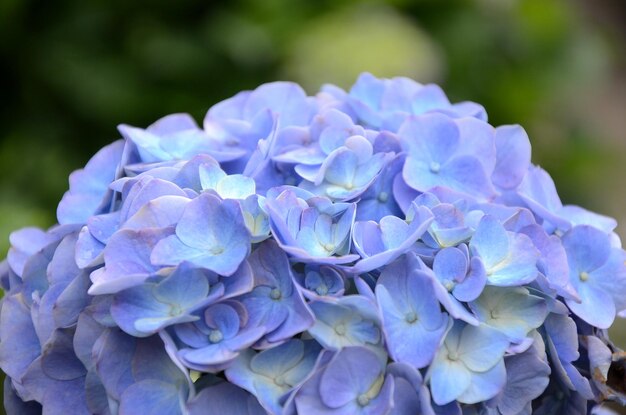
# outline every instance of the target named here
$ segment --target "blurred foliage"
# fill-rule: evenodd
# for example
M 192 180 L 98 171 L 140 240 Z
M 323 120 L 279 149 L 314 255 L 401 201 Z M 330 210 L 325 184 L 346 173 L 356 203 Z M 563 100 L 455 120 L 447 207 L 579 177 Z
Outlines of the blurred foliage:
M 391 77 L 403 74 L 416 77 L 423 83 L 441 80 L 443 71 L 442 52 L 437 44 L 410 19 L 393 8 L 376 5 L 362 5 L 355 7 L 345 7 L 327 15 L 322 16 L 303 26 L 300 33 L 290 42 L 284 65 L 285 77 L 296 79 L 310 91 L 316 91 L 320 85 L 331 82 L 348 90 L 360 72 L 367 71 L 373 73 L 380 77 Z
M 0 80 L 0 121 L 4 127 L 0 136 L 0 251 L 7 252 L 9 231 L 27 225 L 48 226 L 54 223 L 55 206 L 67 187 L 67 175 L 83 165 L 97 149 L 119 137 L 114 127 L 120 122 L 144 127 L 161 116 L 173 112 L 189 112 L 200 121 L 209 106 L 240 91 L 276 79 L 300 81 L 312 94 L 325 81 L 348 87 L 360 71 L 367 70 L 379 76 L 406 75 L 422 82 L 440 82 L 452 100 L 474 100 L 486 106 L 493 124 L 520 123 L 528 130 L 534 147 L 534 161 L 543 165 L 553 175 L 563 199 L 616 217 L 626 223 L 626 197 L 621 179 L 626 176 L 626 120 L 626 93 L 624 41 L 611 27 L 590 18 L 589 11 L 610 3 L 618 11 L 625 12 L 624 2 L 553 0 L 374 0 L 370 1 L 248 0 L 136 0 L 1 0 L 0 5 L 0 51 L 4 72 Z

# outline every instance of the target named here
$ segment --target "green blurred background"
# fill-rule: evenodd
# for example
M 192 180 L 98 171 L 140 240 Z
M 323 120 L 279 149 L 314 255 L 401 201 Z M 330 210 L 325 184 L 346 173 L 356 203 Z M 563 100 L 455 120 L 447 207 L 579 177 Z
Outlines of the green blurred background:
M 189 112 L 200 120 L 212 104 L 264 82 L 281 79 L 299 82 L 312 94 L 326 81 L 348 88 L 359 72 L 367 70 L 378 76 L 406 75 L 422 82 L 436 82 L 442 85 L 453 101 L 471 100 L 484 104 L 494 125 L 520 123 L 527 129 L 533 145 L 533 160 L 552 173 L 563 200 L 616 217 L 622 224 L 618 231 L 626 239 L 626 71 L 626 2 L 619 0 L 387 0 L 369 1 L 345 0 L 174 0 L 0 0 L 0 55 L 3 72 L 0 83 L 0 251 L 7 252 L 9 232 L 25 225 L 51 226 L 55 220 L 55 207 L 67 186 L 67 176 L 72 170 L 82 167 L 95 150 L 119 137 L 115 126 L 121 122 L 144 127 L 169 112 Z M 621 346 L 626 348 L 626 324 L 613 332 Z

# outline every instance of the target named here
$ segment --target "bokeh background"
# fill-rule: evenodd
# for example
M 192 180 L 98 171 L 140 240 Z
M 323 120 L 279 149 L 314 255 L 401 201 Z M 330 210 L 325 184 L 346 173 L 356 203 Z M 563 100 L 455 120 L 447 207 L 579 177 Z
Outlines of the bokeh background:
M 189 112 L 200 120 L 212 104 L 264 82 L 281 79 L 299 82 L 312 94 L 326 81 L 348 88 L 361 70 L 380 76 L 406 75 L 423 83 L 434 82 L 441 84 L 453 101 L 472 100 L 485 105 L 493 125 L 520 123 L 527 129 L 533 145 L 533 160 L 553 174 L 562 199 L 617 218 L 622 224 L 617 232 L 626 240 L 626 4 L 623 0 L 374 0 L 370 1 L 308 0 L 0 0 L 0 161 L 0 251 L 4 257 L 10 232 L 25 225 L 51 226 L 55 220 L 55 208 L 67 186 L 67 175 L 83 165 L 96 150 L 119 137 L 115 126 L 121 122 L 144 127 L 168 112 Z M 626 324 L 618 325 L 613 334 L 621 346 L 626 348 Z

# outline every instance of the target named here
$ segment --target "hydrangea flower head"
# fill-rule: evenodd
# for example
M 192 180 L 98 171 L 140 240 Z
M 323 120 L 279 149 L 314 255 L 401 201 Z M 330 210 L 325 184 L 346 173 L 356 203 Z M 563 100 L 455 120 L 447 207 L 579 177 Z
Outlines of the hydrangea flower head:
M 619 316 L 626 316 L 626 255 L 615 232 L 616 220 L 562 202 L 548 172 L 532 164 L 530 139 L 519 125 L 491 126 L 484 107 L 471 102 L 451 103 L 441 88 L 404 78 L 380 79 L 365 72 L 347 92 L 330 84 L 311 97 L 294 82 L 274 82 L 240 93 L 211 107 L 201 125 L 188 114 L 167 115 L 146 128 L 119 125 L 122 138 L 99 151 L 83 169 L 71 174 L 69 187 L 57 209 L 58 224 L 48 229 L 27 228 L 11 233 L 8 257 L 0 266 L 0 367 L 6 375 L 3 400 L 8 414 L 248 414 L 252 415 L 339 414 L 389 415 L 438 414 L 583 414 L 605 412 L 604 400 L 626 403 L 625 394 L 614 384 L 615 368 L 625 354 L 610 341 L 606 331 Z

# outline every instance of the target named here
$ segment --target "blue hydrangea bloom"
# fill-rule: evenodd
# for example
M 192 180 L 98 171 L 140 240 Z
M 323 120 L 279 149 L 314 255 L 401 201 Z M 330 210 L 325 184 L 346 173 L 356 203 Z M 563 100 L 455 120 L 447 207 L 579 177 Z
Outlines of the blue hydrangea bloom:
M 243 199 L 256 194 L 256 185 L 254 180 L 240 174 L 227 175 L 219 166 L 213 165 L 201 165 L 199 171 L 199 176 L 202 190 L 210 190 L 214 192 L 223 199 Z
M 496 408 L 499 414 L 517 414 L 532 411 L 531 406 L 532 401 L 541 395 L 549 383 L 549 376 L 551 372 L 548 362 L 543 341 L 539 334 L 535 332 L 533 344 L 525 351 L 519 354 L 507 356 L 504 358 L 507 375 L 507 382 L 505 387 L 496 398 L 492 399 L 489 403 L 489 407 Z
M 357 264 L 350 268 L 350 272 L 359 273 L 368 272 L 380 268 L 396 259 L 412 247 L 428 228 L 433 218 L 432 214 L 429 209 L 420 206 L 415 211 L 410 223 L 395 216 L 384 216 L 379 223 L 372 221 L 354 223 L 352 231 L 354 248 L 362 258 Z
M 447 334 L 441 348 L 438 351 L 429 370 L 431 389 L 434 401 L 440 405 L 446 404 L 454 400 L 464 403 L 476 403 L 490 399 L 497 395 L 506 383 L 506 372 L 503 359 L 504 353 L 509 344 L 505 336 L 497 331 L 484 325 L 476 326 L 467 325 L 456 321 L 455 324 Z
M 230 275 L 234 273 L 250 251 L 250 235 L 245 225 L 241 209 L 236 202 L 228 200 L 222 201 L 216 197 L 209 194 L 203 194 L 190 202 L 186 207 L 177 225 L 175 234 L 164 238 L 155 245 L 150 257 L 151 262 L 156 264 L 174 266 L 186 260 L 194 265 L 225 275 Z
M 318 266 L 312 265 L 306 265 L 304 269 L 304 274 L 297 275 L 296 278 L 303 290 L 303 294 L 308 298 L 312 300 L 325 296 L 330 296 L 341 297 L 345 291 L 345 276 L 337 269 L 327 265 Z
M 537 267 L 540 273 L 540 282 L 544 277 L 546 283 L 542 289 L 547 292 L 551 291 L 567 299 L 573 299 L 578 300 L 579 298 L 569 278 L 569 269 L 566 252 L 561 240 L 557 235 L 548 235 L 546 231 L 538 224 L 532 224 L 521 228 L 519 232 L 529 236 L 535 246 L 540 252 L 541 256 L 537 264 Z
M 194 119 L 189 114 L 173 114 L 164 117 L 157 121 L 146 129 L 142 129 L 122 124 L 118 128 L 121 134 L 136 146 L 138 152 L 143 162 L 159 162 L 173 160 L 182 160 L 190 158 L 195 155 L 201 153 L 209 154 L 220 162 L 232 160 L 243 156 L 243 152 L 237 149 L 226 148 L 217 140 L 212 139 L 206 132 L 199 128 Z
M 265 327 L 257 326 L 251 324 L 245 308 L 241 303 L 234 301 L 224 301 L 206 308 L 202 314 L 202 318 L 196 322 L 178 325 L 176 327 L 176 335 L 186 347 L 181 349 L 178 354 L 182 362 L 188 367 L 203 371 L 220 371 L 228 363 L 237 357 L 241 351 L 246 349 L 260 339 L 265 332 Z
M 591 388 L 589 381 L 574 364 L 580 357 L 580 353 L 578 349 L 577 327 L 573 319 L 557 312 L 553 312 L 547 317 L 543 327 L 546 346 L 546 351 L 550 359 L 553 375 L 558 381 L 558 389 L 565 395 L 572 394 L 581 396 L 584 399 L 593 399 L 594 394 Z
M 83 268 L 93 267 L 102 263 L 102 253 L 109 240 L 117 230 L 122 229 L 164 228 L 176 223 L 182 214 L 183 208 L 189 200 L 186 193 L 178 186 L 168 181 L 148 176 L 144 176 L 140 178 L 127 180 L 122 189 L 122 204 L 119 211 L 92 216 L 87 222 L 87 226 L 82 229 L 77 243 L 81 246 L 81 256 L 77 258 L 78 265 Z
M 476 300 L 470 303 L 470 307 L 481 322 L 503 333 L 511 343 L 521 343 L 532 330 L 541 326 L 547 316 L 548 308 L 543 298 L 530 294 L 528 289 L 520 287 L 503 287 L 487 286 Z
M 568 307 L 577 315 L 588 323 L 600 328 L 608 328 L 615 318 L 616 312 L 626 307 L 625 300 L 620 294 L 626 287 L 626 270 L 625 266 L 626 256 L 623 250 L 611 247 L 608 235 L 597 229 L 587 225 L 581 225 L 573 228 L 563 236 L 563 244 L 567 253 L 570 275 L 570 281 L 580 297 L 580 301 L 570 299 L 566 300 Z M 597 306 L 602 303 L 602 307 Z
M 491 179 L 495 186 L 502 191 L 509 191 L 517 188 L 521 183 L 531 163 L 531 145 L 528 136 L 522 127 L 518 125 L 504 125 L 496 128 L 495 134 L 496 156 L 496 164 Z
M 397 362 L 407 363 L 416 368 L 426 367 L 432 360 L 439 347 L 441 341 L 448 325 L 447 315 L 441 312 L 430 280 L 424 275 L 414 271 L 406 266 L 411 265 L 411 261 L 400 261 L 397 265 L 393 264 L 383 271 L 376 287 L 376 296 L 382 318 L 382 326 L 390 356 Z
M 540 254 L 526 235 L 507 231 L 499 221 L 490 215 L 486 215 L 481 220 L 476 231 L 472 237 L 469 245 L 473 255 L 480 257 L 486 270 L 488 284 L 502 286 L 520 285 L 531 282 L 537 277 L 538 271 L 536 265 Z
M 330 154 L 344 145 L 350 137 L 362 137 L 366 136 L 366 131 L 362 126 L 355 124 L 350 116 L 336 109 L 329 109 L 318 114 L 312 119 L 310 125 L 306 127 L 291 127 L 283 129 L 277 134 L 275 154 L 271 157 L 274 161 L 282 163 L 295 164 L 306 171 L 306 167 L 319 167 Z
M 516 192 L 524 204 L 537 216 L 544 221 L 543 226 L 550 232 L 557 230 L 564 232 L 577 225 L 587 225 L 595 227 L 607 233 L 611 233 L 618 224 L 614 219 L 589 211 L 579 206 L 563 205 L 552 179 L 546 171 L 532 164 Z
M 310 197 L 306 200 L 302 199 L 292 190 L 286 189 L 275 198 L 270 198 L 266 201 L 272 233 L 283 250 L 304 262 L 313 262 L 335 264 L 351 262 L 359 257 L 350 253 L 350 234 L 354 220 L 356 209 L 355 204 L 341 203 L 334 203 L 327 199 L 302 192 L 301 196 Z
M 271 413 L 279 414 L 281 405 L 280 401 L 283 396 L 294 391 L 307 376 L 315 364 L 321 349 L 319 345 L 313 341 L 303 341 L 295 339 L 274 348 L 266 350 L 256 354 L 251 350 L 244 352 L 225 372 L 228 380 L 252 393 L 259 401 L 264 408 Z
M 286 254 L 272 241 L 266 241 L 252 253 L 249 262 L 253 273 L 255 286 L 251 291 L 239 297 L 246 308 L 252 326 L 262 326 L 265 330 L 265 335 L 262 343 L 268 345 L 280 343 L 299 333 L 304 331 L 314 323 L 314 317 L 295 282 Z
M 320 300 L 312 302 L 310 305 L 315 315 L 316 322 L 307 332 L 328 350 L 335 350 L 351 346 L 363 346 L 374 350 L 380 355 L 384 354 L 382 347 L 382 337 L 380 329 L 380 320 L 378 314 L 372 308 L 374 304 L 369 298 L 359 295 L 343 296 L 337 301 Z
M 203 123 L 204 130 L 211 139 L 215 140 L 231 151 L 244 151 L 244 157 L 223 165 L 229 173 L 243 173 L 248 159 L 255 150 L 259 141 L 267 138 L 275 127 L 285 128 L 308 125 L 315 114 L 318 106 L 314 100 L 307 96 L 303 89 L 297 84 L 286 82 L 275 82 L 263 85 L 252 91 L 243 91 L 233 97 L 219 103 L 209 109 Z
M 415 205 L 428 207 L 435 216 L 427 233 L 422 236 L 422 243 L 431 248 L 436 249 L 450 247 L 454 247 L 469 240 L 473 233 L 473 229 L 469 225 L 465 223 L 465 203 L 461 200 L 457 203 L 443 203 L 438 199 L 436 195 L 429 193 L 423 193 L 407 205 L 407 215 L 411 215 Z
M 0 360 L 3 370 L 10 378 L 17 379 L 21 379 L 30 365 L 41 353 L 41 345 L 34 327 L 29 307 L 25 304 L 20 295 L 5 296 L 2 307 L 2 326 L 0 330 L 0 335 L 2 339 L 0 343 Z
M 385 375 L 385 366 L 374 353 L 367 349 L 360 347 L 350 347 L 342 350 L 332 357 L 325 366 L 316 368 L 313 376 L 306 381 L 295 395 L 295 405 L 300 413 L 312 412 L 319 414 L 384 414 L 391 410 L 394 384 L 392 375 Z
M 7 255 L 7 261 L 12 270 L 18 277 L 22 276 L 27 262 L 36 254 L 59 239 L 57 237 L 38 228 L 24 228 L 11 234 L 10 237 L 11 246 Z
M 210 290 L 209 280 L 200 269 L 194 269 L 184 262 L 179 268 L 170 275 L 157 282 L 151 282 L 126 289 L 116 294 L 111 307 L 111 315 L 118 325 L 126 332 L 136 337 L 142 337 L 152 335 L 164 327 L 175 324 L 194 321 L 199 318 L 192 314 L 195 310 L 219 298 L 223 292 L 223 288 Z
M 373 154 L 373 146 L 364 136 L 350 136 L 342 146 L 332 151 L 318 168 L 309 166 L 304 167 L 296 166 L 295 171 L 305 179 L 299 186 L 316 194 L 328 197 L 334 200 L 344 201 L 354 199 L 366 191 L 382 170 L 390 157 L 385 153 L 379 153 Z
M 164 267 L 155 265 L 151 261 L 152 252 L 158 242 L 174 233 L 172 229 L 166 229 L 144 228 L 146 229 L 134 230 L 128 229 L 117 232 L 111 237 L 103 252 L 104 262 L 104 267 L 98 268 L 91 273 L 91 279 L 93 284 L 89 289 L 89 293 L 93 295 L 114 293 L 140 284 L 157 274 Z
M 93 351 L 96 361 L 94 368 L 100 375 L 104 389 L 109 396 L 119 401 L 119 413 L 125 413 L 135 411 L 148 414 L 168 413 L 175 414 L 183 414 L 191 389 L 190 380 L 176 363 L 170 360 L 162 340 L 155 336 L 140 340 L 122 337 L 126 335 L 108 329 L 103 332 L 93 347 Z M 129 364 L 133 369 L 130 374 L 126 368 Z
M 390 414 L 395 415 L 408 415 L 416 413 L 431 415 L 435 414 L 428 387 L 424 384 L 421 372 L 409 364 L 393 362 L 387 366 L 387 373 L 392 375 L 394 380 L 394 396 L 393 400 L 394 404 Z M 446 413 L 441 411 L 439 413 Z
M 401 216 L 402 212 L 394 197 L 393 184 L 395 179 L 400 173 L 404 163 L 404 155 L 399 155 L 388 163 L 378 176 L 375 182 L 371 184 L 365 192 L 361 194 L 357 209 L 356 220 L 360 221 L 369 220 L 378 221 L 386 216 Z
M 432 271 L 425 266 L 421 266 L 422 271 L 418 271 L 432 280 L 435 295 L 439 301 L 449 313 L 453 317 L 474 325 L 478 325 L 478 319 L 461 303 L 475 300 L 481 293 L 485 287 L 487 276 L 482 263 L 476 256 L 470 260 L 466 245 L 459 245 L 459 248 L 451 247 L 440 250 L 434 257 Z
M 269 218 L 267 214 L 261 206 L 264 204 L 264 198 L 255 194 L 247 197 L 241 204 L 244 220 L 247 228 L 251 235 L 251 243 L 258 243 L 270 237 L 270 233 Z
M 329 84 L 310 97 L 297 83 L 273 82 L 237 94 L 209 108 L 201 126 L 188 114 L 169 114 L 144 129 L 120 124 L 121 139 L 99 151 L 84 168 L 71 174 L 69 188 L 57 207 L 58 223 L 49 229 L 26 228 L 12 233 L 6 261 L 0 263 L 0 368 L 5 373 L 4 404 L 7 414 L 164 414 L 179 415 L 222 414 L 515 415 L 606 414 L 606 399 L 626 404 L 626 396 L 613 380 L 625 353 L 610 341 L 607 330 L 617 318 L 626 317 L 626 254 L 615 231 L 616 220 L 577 206 L 563 204 L 548 173 L 532 163 L 530 139 L 520 125 L 492 126 L 482 105 L 468 102 L 452 104 L 441 89 L 405 78 L 381 79 L 365 72 L 348 91 Z
M 589 335 L 582 338 L 588 353 L 589 369 L 594 375 L 592 380 L 594 387 L 598 389 L 603 395 L 608 397 L 609 400 L 617 402 L 622 405 L 626 405 L 626 396 L 612 382 L 612 378 L 609 382 L 609 372 L 614 361 L 621 362 L 621 356 L 619 351 L 614 351 L 615 349 L 611 342 L 604 338 Z
M 368 73 L 361 74 L 355 84 L 350 90 L 348 97 L 348 103 L 361 121 L 367 125 L 383 129 L 396 130 L 403 120 L 410 115 L 417 115 L 431 111 L 443 112 L 453 116 L 474 116 L 480 119 L 486 119 L 486 112 L 479 104 L 466 102 L 458 104 L 451 104 L 439 86 L 433 84 L 422 85 L 408 78 L 398 77 L 391 79 L 379 79 Z
M 408 185 L 416 190 L 424 192 L 438 186 L 444 186 L 452 190 L 480 198 L 488 198 L 494 195 L 493 186 L 489 178 L 495 165 L 495 146 L 494 139 L 495 133 L 490 125 L 476 120 L 465 119 L 459 122 L 439 114 L 429 114 L 408 119 L 401 127 L 399 135 L 407 156 L 403 171 L 403 178 Z

